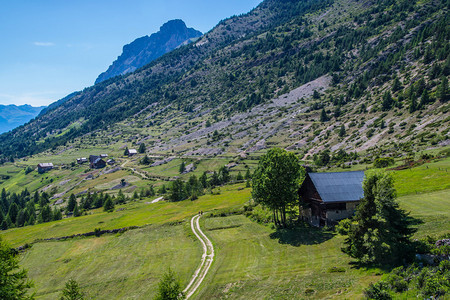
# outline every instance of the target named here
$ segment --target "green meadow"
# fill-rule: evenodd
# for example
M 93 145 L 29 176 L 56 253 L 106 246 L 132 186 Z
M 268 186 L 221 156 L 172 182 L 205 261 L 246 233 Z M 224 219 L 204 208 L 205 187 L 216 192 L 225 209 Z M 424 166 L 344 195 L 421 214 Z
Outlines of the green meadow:
M 180 221 L 193 216 L 200 211 L 210 211 L 216 209 L 240 207 L 250 199 L 250 188 L 243 188 L 243 184 L 237 185 L 225 186 L 220 189 L 220 194 L 210 195 L 205 195 L 194 201 L 168 202 L 164 201 L 151 204 L 151 199 L 134 202 L 120 206 L 116 206 L 116 211 L 111 213 L 104 212 L 100 209 L 89 211 L 89 215 L 81 216 L 76 218 L 72 217 L 67 218 L 57 221 L 18 228 L 11 229 L 0 233 L 2 237 L 16 247 L 27 243 L 31 243 L 38 239 L 44 239 L 52 237 L 59 237 L 94 231 L 95 228 L 108 229 L 113 229 L 134 226 L 143 226 L 149 224 L 161 224 Z M 219 193 L 219 188 L 214 191 Z
M 101 209 L 89 211 L 87 215 L 76 218 L 70 217 L 59 221 L 12 229 L 1 233 L 2 237 L 16 247 L 30 242 L 33 246 L 21 255 L 21 265 L 29 271 L 29 276 L 34 282 L 37 299 L 57 299 L 68 278 L 76 279 L 88 296 L 97 299 L 151 299 L 159 280 L 169 266 L 175 270 L 182 284 L 186 285 L 200 261 L 201 245 L 194 237 L 189 226 L 189 219 L 200 210 L 205 212 L 220 209 L 228 210 L 242 207 L 251 197 L 251 188 L 245 188 L 243 183 L 223 187 L 194 201 L 148 203 L 155 198 L 136 201 L 117 207 L 113 213 L 105 213 Z M 214 244 L 216 253 L 215 262 L 193 299 L 316 299 L 321 298 L 344 299 L 359 299 L 368 284 L 379 279 L 383 271 L 378 269 L 357 269 L 351 263 L 351 259 L 340 251 L 344 239 L 334 232 L 308 227 L 275 230 L 268 225 L 258 224 L 241 214 L 222 217 L 202 217 L 201 226 Z M 426 164 L 411 169 L 393 172 L 399 196 L 398 201 L 401 207 L 410 212 L 411 216 L 420 220 L 415 237 L 420 238 L 430 235 L 436 236 L 450 232 L 450 195 L 447 159 Z M 96 228 L 113 229 L 137 225 L 141 227 L 121 234 L 108 234 L 97 237 L 34 242 L 38 239 L 63 236 L 92 231 Z M 105 184 L 113 178 L 114 174 L 104 180 Z

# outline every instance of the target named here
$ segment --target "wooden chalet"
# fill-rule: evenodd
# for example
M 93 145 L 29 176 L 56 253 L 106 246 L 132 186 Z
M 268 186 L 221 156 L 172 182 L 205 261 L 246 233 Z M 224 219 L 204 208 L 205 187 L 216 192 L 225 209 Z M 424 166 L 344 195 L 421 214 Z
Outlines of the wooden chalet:
M 106 162 L 99 156 L 94 155 L 90 155 L 89 159 L 90 165 L 90 167 L 94 169 L 103 168 L 106 166 Z
M 300 188 L 299 193 L 300 199 L 308 204 L 308 208 L 303 210 L 303 217 L 312 224 L 316 226 L 321 226 L 334 224 L 339 220 L 353 216 L 357 205 L 364 195 L 362 184 L 364 179 L 364 171 L 355 171 L 352 172 L 316 173 L 308 173 Z
M 39 173 L 41 174 L 46 172 L 54 168 L 53 164 L 51 163 L 41 163 L 37 165 L 38 170 L 38 174 Z
M 132 156 L 137 154 L 138 153 L 136 149 L 128 149 L 127 154 L 128 156 Z

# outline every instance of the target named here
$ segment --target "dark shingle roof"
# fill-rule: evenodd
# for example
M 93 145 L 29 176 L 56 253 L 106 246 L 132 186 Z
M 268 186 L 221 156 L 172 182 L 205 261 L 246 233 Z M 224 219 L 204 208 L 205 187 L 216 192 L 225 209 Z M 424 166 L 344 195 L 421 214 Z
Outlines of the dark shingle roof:
M 362 185 L 364 177 L 364 171 L 356 171 L 352 172 L 345 172 L 323 173 L 308 173 L 321 198 L 325 202 L 334 202 L 357 201 L 364 197 Z

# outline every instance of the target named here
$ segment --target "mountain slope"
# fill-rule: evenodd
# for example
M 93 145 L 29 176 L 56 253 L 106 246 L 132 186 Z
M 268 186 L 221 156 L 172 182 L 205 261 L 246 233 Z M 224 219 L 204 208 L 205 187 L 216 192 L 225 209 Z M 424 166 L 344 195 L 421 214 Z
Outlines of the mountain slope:
M 29 105 L 23 105 L 19 106 L 13 105 L 0 105 L 0 133 L 6 132 L 26 123 L 38 115 L 46 106 L 37 107 L 33 107 Z
M 202 33 L 192 28 L 187 28 L 185 24 L 182 20 L 171 20 L 161 26 L 160 31 L 149 36 L 145 36 L 137 39 L 131 43 L 124 46 L 122 54 L 113 63 L 108 69 L 107 71 L 99 75 L 95 82 L 98 83 L 118 75 L 123 75 L 134 71 L 178 47 L 183 44 L 188 43 L 193 39 L 200 37 Z
M 174 152 L 186 155 L 253 152 L 275 145 L 292 149 L 306 157 L 325 151 L 336 152 L 343 149 L 350 160 L 349 151 L 366 152 L 374 156 L 386 151 L 403 154 L 448 142 L 448 81 L 450 64 L 448 3 L 441 1 L 360 1 L 346 0 L 326 1 L 279 1 L 267 0 L 248 14 L 224 20 L 195 43 L 177 49 L 133 73 L 108 80 L 89 88 L 12 133 L 0 136 L 0 152 L 3 157 L 16 154 L 22 156 L 63 145 L 68 142 L 81 145 L 95 135 L 91 142 L 111 144 L 121 142 L 115 135 L 138 144 L 144 141 L 152 146 L 148 151 L 166 153 Z

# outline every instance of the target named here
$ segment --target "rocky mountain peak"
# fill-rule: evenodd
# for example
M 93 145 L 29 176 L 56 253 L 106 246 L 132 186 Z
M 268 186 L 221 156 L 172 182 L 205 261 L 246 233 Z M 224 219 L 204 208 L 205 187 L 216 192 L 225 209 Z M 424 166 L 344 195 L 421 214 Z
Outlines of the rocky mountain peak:
M 124 46 L 122 54 L 113 63 L 106 72 L 100 74 L 95 83 L 99 83 L 112 77 L 132 72 L 145 65 L 185 43 L 189 42 L 191 39 L 200 37 L 202 33 L 192 28 L 188 28 L 184 22 L 178 18 L 167 22 L 161 26 L 159 31 L 149 36 L 143 36 Z

